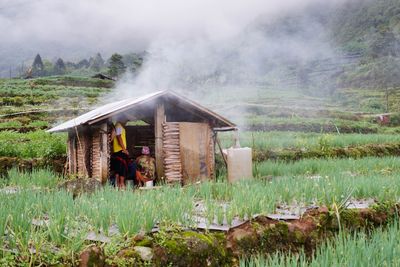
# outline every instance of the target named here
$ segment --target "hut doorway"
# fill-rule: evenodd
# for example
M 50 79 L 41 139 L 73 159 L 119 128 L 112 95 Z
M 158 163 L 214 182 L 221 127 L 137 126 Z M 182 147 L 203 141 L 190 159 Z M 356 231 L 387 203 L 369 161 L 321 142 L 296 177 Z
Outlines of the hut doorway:
M 141 150 L 144 145 L 150 148 L 151 156 L 154 157 L 155 145 L 155 141 L 154 126 L 150 125 L 130 126 L 128 122 L 128 124 L 125 128 L 126 130 L 127 148 L 129 152 L 130 157 L 134 160 L 141 155 Z

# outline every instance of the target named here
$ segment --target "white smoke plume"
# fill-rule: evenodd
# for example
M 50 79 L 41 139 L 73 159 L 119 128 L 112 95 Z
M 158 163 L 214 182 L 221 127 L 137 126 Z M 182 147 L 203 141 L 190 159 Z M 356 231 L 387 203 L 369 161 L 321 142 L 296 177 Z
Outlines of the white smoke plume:
M 118 86 L 117 98 L 139 95 L 149 91 L 170 89 L 187 92 L 196 90 L 195 98 L 202 98 L 210 88 L 215 90 L 215 86 L 253 86 L 268 76 L 270 83 L 274 83 L 273 75 L 266 67 L 266 62 L 283 56 L 299 61 L 332 53 L 331 47 L 316 38 L 323 31 L 317 23 L 310 23 L 307 19 L 303 20 L 306 31 L 298 35 L 287 34 L 268 36 L 259 25 L 269 23 L 283 16 L 294 12 L 298 14 L 311 5 L 318 4 L 322 7 L 344 2 L 340 0 L 249 0 L 243 1 L 221 0 L 172 0 L 168 1 L 154 0 L 141 1 L 137 0 L 29 0 L 2 0 L 0 6 L 0 30 L 4 37 L 0 45 L 0 54 L 5 60 L 17 57 L 19 62 L 31 58 L 38 52 L 45 58 L 60 56 L 69 60 L 101 51 L 107 57 L 113 52 L 148 51 L 150 55 L 139 74 L 135 78 L 126 77 Z

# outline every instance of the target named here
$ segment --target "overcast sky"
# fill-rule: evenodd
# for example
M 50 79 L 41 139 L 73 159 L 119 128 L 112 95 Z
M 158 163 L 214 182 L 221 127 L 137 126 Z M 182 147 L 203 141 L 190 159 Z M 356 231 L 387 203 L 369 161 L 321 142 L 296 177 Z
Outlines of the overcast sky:
M 82 46 L 93 47 L 99 50 L 108 50 L 118 48 L 144 48 L 152 42 L 166 37 L 180 39 L 184 39 L 201 36 L 214 40 L 223 39 L 239 33 L 246 26 L 260 16 L 272 17 L 292 9 L 298 9 L 311 2 L 317 2 L 317 0 L 196 0 L 139 0 L 0 0 L 0 31 L 2 35 L 2 45 L 23 44 L 30 46 L 52 44 L 59 44 L 63 46 Z M 328 0 L 318 0 L 324 2 Z
M 299 12 L 308 5 L 317 3 L 327 5 L 347 0 L 144 0 L 0 0 L 0 31 L 2 37 L 0 43 L 0 76 L 6 76 L 10 67 L 17 68 L 24 63 L 28 65 L 38 52 L 43 58 L 53 60 L 57 57 L 61 57 L 65 60 L 76 61 L 100 51 L 106 59 L 114 52 L 122 53 L 143 51 L 158 52 L 163 58 L 155 61 L 147 68 L 154 70 L 155 65 L 162 65 L 162 69 L 158 67 L 156 76 L 162 73 L 171 77 L 174 64 L 185 64 L 194 71 L 203 71 L 215 65 L 219 65 L 226 55 L 220 53 L 236 45 L 247 62 L 247 66 L 257 68 L 257 64 L 253 64 L 252 59 L 257 59 L 259 53 L 265 53 L 266 49 L 280 48 L 282 40 L 268 40 L 263 36 L 251 33 L 251 26 L 256 20 L 268 21 L 292 11 Z M 297 39 L 289 40 L 285 39 L 286 43 L 292 43 L 291 50 L 295 49 L 297 53 L 307 55 L 312 46 L 297 45 Z M 203 61 L 205 67 L 193 66 Z M 153 76 L 147 73 L 147 80 L 153 80 Z

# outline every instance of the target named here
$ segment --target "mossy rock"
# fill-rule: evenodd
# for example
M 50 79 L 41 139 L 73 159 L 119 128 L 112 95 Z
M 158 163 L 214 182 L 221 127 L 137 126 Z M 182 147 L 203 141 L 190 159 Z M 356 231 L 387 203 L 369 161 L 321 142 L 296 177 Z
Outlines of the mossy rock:
M 143 238 L 145 239 L 135 242 L 135 246 L 150 247 L 154 246 L 153 245 L 153 244 L 152 240 L 148 237 Z
M 87 248 L 81 253 L 80 258 L 80 267 L 104 267 L 105 265 L 105 258 L 103 249 L 97 246 L 92 246 Z
M 289 239 L 292 235 L 289 234 L 289 228 L 287 223 L 283 222 L 277 222 L 279 223 L 269 225 L 262 234 L 261 239 L 262 247 L 264 252 L 271 253 L 277 251 L 287 251 L 291 249 L 289 243 L 294 240 Z
M 340 217 L 341 226 L 347 229 L 351 230 L 355 230 L 360 229 L 366 226 L 366 222 L 361 216 L 359 210 L 353 209 L 346 209 L 342 211 L 341 210 Z
M 138 252 L 133 248 L 135 247 L 129 247 L 119 251 L 117 255 L 107 259 L 107 265 L 105 266 L 139 266 L 137 267 L 144 266 L 149 266 L 148 262 L 143 261 L 140 256 Z
M 183 232 L 163 233 L 154 234 L 155 246 L 155 265 L 160 266 L 166 266 L 170 265 L 175 266 L 230 266 L 231 261 L 229 256 L 226 252 L 224 239 L 218 234 L 206 233 L 202 233 L 191 231 L 181 231 Z

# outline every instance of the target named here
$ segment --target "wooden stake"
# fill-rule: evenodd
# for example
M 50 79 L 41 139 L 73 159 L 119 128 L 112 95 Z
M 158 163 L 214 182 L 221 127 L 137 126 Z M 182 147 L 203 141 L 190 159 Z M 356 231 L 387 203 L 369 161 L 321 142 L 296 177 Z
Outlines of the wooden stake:
M 156 105 L 155 113 L 154 117 L 155 125 L 155 152 L 156 168 L 158 180 L 162 180 L 160 178 L 164 176 L 163 163 L 163 133 L 162 135 L 163 124 L 165 121 L 165 111 L 163 102 Z

